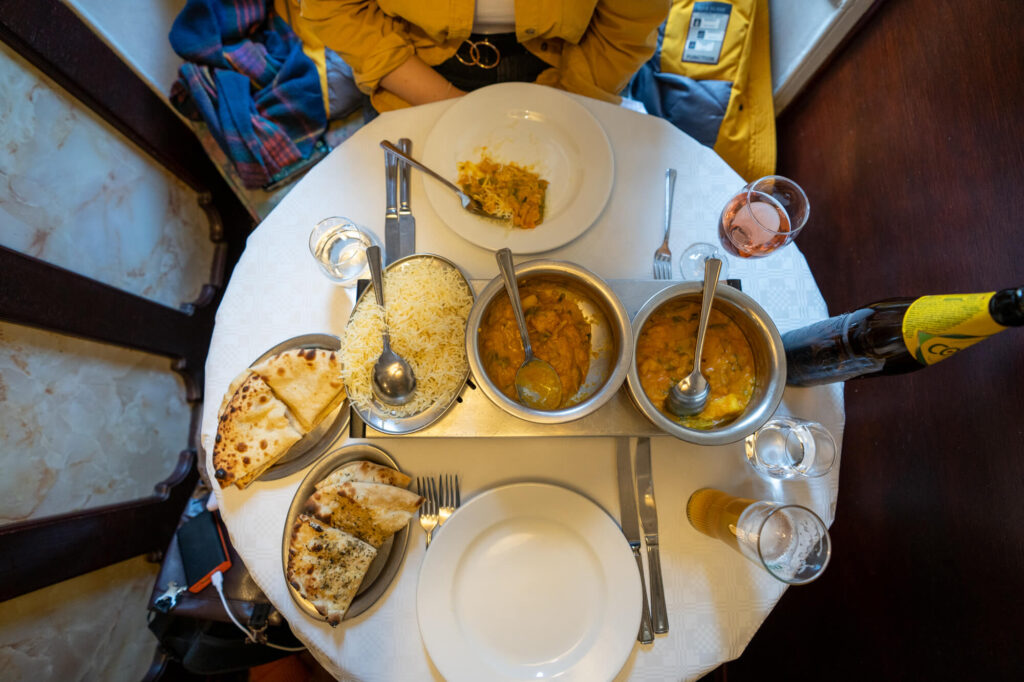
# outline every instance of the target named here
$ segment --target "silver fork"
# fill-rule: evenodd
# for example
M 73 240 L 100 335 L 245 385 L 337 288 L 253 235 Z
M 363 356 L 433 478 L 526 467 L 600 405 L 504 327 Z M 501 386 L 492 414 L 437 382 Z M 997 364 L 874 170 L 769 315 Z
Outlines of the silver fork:
M 484 217 L 502 220 L 501 216 L 496 216 L 486 211 L 478 200 L 469 196 L 460 188 L 445 178 L 401 150 L 386 139 L 380 142 L 381 147 L 397 156 L 405 162 L 423 172 L 444 185 L 458 196 L 462 206 L 468 212 Z
M 659 280 L 672 279 L 672 257 L 669 245 L 669 241 L 671 226 L 671 218 L 674 195 L 674 189 L 677 172 L 674 168 L 666 169 L 665 182 L 665 230 L 663 242 L 654 254 L 653 267 L 654 279 Z
M 439 477 L 439 483 L 442 493 L 440 497 L 439 518 L 439 526 L 444 524 L 459 505 L 459 486 L 457 474 L 454 478 L 450 475 Z
M 424 497 L 424 501 L 421 505 L 419 511 L 419 521 L 426 534 L 426 546 L 429 547 L 434 529 L 438 526 L 438 509 L 436 495 L 436 491 L 431 492 L 433 480 L 428 478 L 426 482 L 421 478 L 417 478 L 417 494 Z

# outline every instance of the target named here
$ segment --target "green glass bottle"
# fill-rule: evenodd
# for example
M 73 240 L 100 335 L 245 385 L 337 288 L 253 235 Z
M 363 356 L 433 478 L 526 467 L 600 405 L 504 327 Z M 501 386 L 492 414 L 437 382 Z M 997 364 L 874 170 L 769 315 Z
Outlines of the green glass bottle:
M 787 385 L 806 386 L 843 381 L 859 377 L 899 374 L 922 369 L 954 355 L 963 349 L 1009 327 L 1024 325 L 1024 286 L 981 294 L 947 295 L 889 299 L 788 332 L 782 336 L 787 362 Z

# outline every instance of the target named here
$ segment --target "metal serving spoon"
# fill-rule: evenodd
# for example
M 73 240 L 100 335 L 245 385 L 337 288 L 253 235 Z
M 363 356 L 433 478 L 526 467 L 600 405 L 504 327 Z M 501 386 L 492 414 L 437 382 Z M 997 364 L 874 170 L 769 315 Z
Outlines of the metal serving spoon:
M 457 194 L 464 209 L 471 213 L 484 217 L 503 220 L 503 218 L 496 216 L 485 211 L 479 201 L 471 197 L 450 181 L 411 157 L 388 140 L 380 141 L 380 146 L 431 177 L 440 182 Z
M 556 410 L 561 402 L 561 382 L 554 368 L 547 362 L 534 356 L 530 342 L 513 266 L 511 252 L 507 247 L 496 251 L 496 257 L 520 332 L 525 354 L 524 362 L 517 371 L 514 382 L 518 398 L 527 407 L 540 410 Z
M 705 262 L 705 274 L 701 310 L 694 354 L 694 364 L 691 373 L 672 386 L 665 405 L 671 413 L 677 416 L 688 416 L 696 414 L 703 410 L 708 398 L 710 388 L 700 369 L 700 360 L 709 318 L 723 261 L 715 258 L 708 258 Z
M 374 395 L 381 401 L 389 405 L 398 406 L 406 404 L 411 399 L 416 387 L 416 381 L 408 362 L 391 349 L 389 331 L 386 320 L 383 332 L 383 348 L 380 356 L 373 367 L 372 388 Z M 380 246 L 374 245 L 367 248 L 366 253 L 371 275 L 372 283 L 378 305 L 384 308 L 381 255 Z

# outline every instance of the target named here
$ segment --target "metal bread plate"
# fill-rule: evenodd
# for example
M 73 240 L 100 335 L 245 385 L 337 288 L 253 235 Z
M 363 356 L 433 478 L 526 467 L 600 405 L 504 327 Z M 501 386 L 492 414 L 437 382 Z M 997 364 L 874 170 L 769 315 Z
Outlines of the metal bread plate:
M 349 402 L 347 397 L 337 408 L 291 447 L 286 454 L 261 475 L 258 480 L 276 480 L 287 476 L 304 468 L 325 452 L 347 426 L 350 417 Z M 250 364 L 250 368 L 281 352 L 296 349 L 324 349 L 338 351 L 341 345 L 340 340 L 337 336 L 319 333 L 297 336 L 282 342 L 269 349 Z
M 365 460 L 401 471 L 398 465 L 385 451 L 368 444 L 353 444 L 334 450 L 325 456 L 308 472 L 299 486 L 289 508 L 284 527 L 282 546 L 282 569 L 287 576 L 289 549 L 293 527 L 305 503 L 315 490 L 315 485 L 344 464 L 354 461 Z M 343 619 L 347 620 L 361 614 L 371 607 L 386 590 L 396 575 L 405 556 L 410 528 L 406 526 L 385 541 L 379 549 Z M 290 594 L 297 605 L 309 616 L 326 622 L 326 618 L 286 580 Z

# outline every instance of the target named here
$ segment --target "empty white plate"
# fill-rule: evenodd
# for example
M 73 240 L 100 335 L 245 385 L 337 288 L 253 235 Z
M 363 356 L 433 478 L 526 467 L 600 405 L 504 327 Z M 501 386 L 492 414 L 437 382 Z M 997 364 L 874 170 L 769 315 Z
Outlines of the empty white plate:
M 446 680 L 535 680 L 556 677 L 560 680 L 612 680 L 625 663 L 637 639 L 642 605 L 641 585 L 634 557 L 616 522 L 599 506 L 576 492 L 549 484 L 525 483 L 496 488 L 479 495 L 459 509 L 437 533 L 422 563 L 417 592 L 417 612 L 421 636 L 434 663 Z

